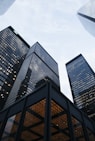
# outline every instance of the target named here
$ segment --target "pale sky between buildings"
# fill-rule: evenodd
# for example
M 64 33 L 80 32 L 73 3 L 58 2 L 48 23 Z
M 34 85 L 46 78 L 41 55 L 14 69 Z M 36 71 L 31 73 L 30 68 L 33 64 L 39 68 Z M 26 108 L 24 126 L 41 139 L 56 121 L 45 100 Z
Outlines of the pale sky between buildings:
M 0 10 L 2 10 L 4 5 L 5 11 L 0 11 L 0 30 L 1 30 L 11 25 L 25 40 L 31 46 L 37 41 L 46 49 L 51 56 L 55 59 L 59 66 L 59 70 L 61 86 L 61 91 L 71 100 L 73 99 L 72 98 L 68 79 L 65 64 L 72 59 L 81 53 L 86 59 L 92 68 L 95 70 L 95 38 L 86 31 L 80 22 L 77 15 L 77 11 L 89 0 L 14 0 L 10 0 L 11 2 L 9 7 L 9 5 L 2 3 L 0 5 Z

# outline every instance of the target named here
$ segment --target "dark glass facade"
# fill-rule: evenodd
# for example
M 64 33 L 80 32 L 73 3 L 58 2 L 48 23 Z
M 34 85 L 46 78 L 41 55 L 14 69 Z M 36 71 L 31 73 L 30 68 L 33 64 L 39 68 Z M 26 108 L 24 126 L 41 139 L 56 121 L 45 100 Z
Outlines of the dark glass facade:
M 90 120 L 82 111 L 78 110 L 75 105 L 68 100 L 60 91 L 60 86 L 58 69 L 58 65 L 55 61 L 43 48 L 37 41 L 30 49 L 28 44 L 10 27 L 9 27 L 4 30 L 0 32 L 0 41 L 1 39 L 0 48 L 1 52 L 0 53 L 0 82 L 0 96 L 1 96 L 0 103 L 0 108 L 3 110 L 0 110 L 0 141 L 59 141 L 95 141 L 95 125 L 94 121 Z
M 19 101 L 15 103 L 4 111 L 0 112 L 0 141 L 59 141 L 95 141 L 95 125 L 94 121 L 91 120 L 78 109 L 77 109 L 75 105 L 68 100 L 57 88 L 54 83 L 49 80 L 48 81 L 44 83 L 37 89 L 30 94 L 23 98 Z
M 55 61 L 44 49 L 38 42 L 34 44 L 29 51 L 29 53 L 26 58 L 26 63 L 28 59 L 29 61 L 30 59 L 30 63 L 27 69 L 27 71 L 24 81 L 22 81 L 21 85 L 21 87 L 23 82 L 23 85 L 24 83 L 23 88 L 20 87 L 18 95 L 21 97 L 24 95 L 28 95 L 29 93 L 33 92 L 33 90 L 43 83 L 45 82 L 43 81 L 48 81 L 48 77 L 49 78 L 55 82 L 55 85 L 59 86 L 60 89 L 59 76 L 58 69 L 58 65 Z M 23 91 L 24 87 L 27 90 Z M 22 89 L 22 93 L 21 90 L 21 88 Z
M 8 27 L 0 32 L 0 77 L 0 110 L 4 109 L 11 105 L 17 100 L 21 98 L 26 95 L 30 94 L 36 88 L 37 88 L 46 81 L 48 81 L 48 77 L 49 78 L 56 83 L 54 84 L 56 85 L 60 88 L 59 78 L 58 65 L 54 59 L 47 53 L 41 45 L 37 42 L 30 48 L 30 47 L 12 27 Z
M 90 117 L 95 119 L 95 110 L 94 112 L 95 106 L 95 75 L 93 71 L 83 56 L 81 54 L 66 64 L 67 71 L 70 84 L 72 93 L 73 94 L 74 102 L 77 106 L 80 110 L 81 109 L 86 112 L 89 116 Z
M 0 110 L 2 109 L 9 95 L 15 81 L 22 64 L 25 58 L 26 54 L 29 49 L 29 45 L 26 43 L 24 41 L 18 34 L 16 34 L 15 30 L 11 27 L 9 27 L 5 29 L 0 32 Z
M 29 50 L 21 67 L 16 80 L 13 87 L 12 88 L 10 94 L 6 103 L 4 107 L 5 108 L 9 106 L 15 102 L 17 100 L 29 94 L 35 90 L 35 88 L 37 88 L 46 81 L 48 81 L 48 77 L 49 78 L 56 83 L 54 84 L 57 85 L 60 90 L 59 74 L 58 71 L 58 65 L 55 61 L 44 49 L 38 42 L 34 44 Z

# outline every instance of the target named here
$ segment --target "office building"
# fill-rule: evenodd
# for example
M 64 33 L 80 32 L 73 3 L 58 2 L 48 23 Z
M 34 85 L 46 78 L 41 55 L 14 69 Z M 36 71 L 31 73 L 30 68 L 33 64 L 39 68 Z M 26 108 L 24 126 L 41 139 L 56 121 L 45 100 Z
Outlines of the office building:
M 95 122 L 90 119 L 82 112 L 72 103 L 61 93 L 52 81 L 48 79 L 48 81 L 46 81 L 36 89 L 30 94 L 16 102 L 11 106 L 0 112 L 0 141 L 59 141 L 95 141 Z
M 24 96 L 25 96 L 29 94 L 34 91 L 35 88 L 39 87 L 43 82 L 48 80 L 48 78 L 49 78 L 55 82 L 55 85 L 59 86 L 59 90 L 60 88 L 59 76 L 58 69 L 58 65 L 54 59 L 50 56 L 38 42 L 36 42 L 29 50 L 26 56 L 18 74 L 14 84 L 11 90 L 8 98 L 5 104 L 4 108 L 5 108 L 11 105 L 17 100 L 18 100 Z
M 30 49 L 30 47 L 16 32 L 12 27 L 9 27 L 0 32 L 1 44 L 0 51 L 1 49 L 0 55 L 1 53 L 1 58 L 0 62 L 1 66 L 1 72 L 0 77 L 1 77 L 0 81 L 1 85 L 1 97 L 0 108 L 1 110 L 6 108 L 12 104 L 17 100 L 26 95 L 27 95 L 32 92 L 36 88 L 49 78 L 55 82 L 55 85 L 59 86 L 59 90 L 60 89 L 59 76 L 58 70 L 58 66 L 56 62 L 44 49 L 37 41 Z
M 70 61 L 66 64 L 67 71 L 70 84 L 73 97 L 74 101 L 74 102 L 77 106 L 80 110 L 81 109 L 88 114 L 89 117 L 94 119 L 95 121 L 95 109 L 94 111 L 95 107 L 95 75 L 93 71 L 83 56 L 81 54 L 79 55 Z
M 32 92 L 33 92 L 33 90 L 43 83 L 49 79 L 47 78 L 49 78 L 55 82 L 55 85 L 59 86 L 59 90 L 60 89 L 59 76 L 58 68 L 58 64 L 56 62 L 41 45 L 37 42 L 30 48 L 30 49 L 26 57 L 21 69 L 21 76 L 22 76 L 23 69 L 26 68 L 26 74 L 23 75 L 24 77 L 22 82 L 21 80 L 21 84 L 17 87 L 19 87 L 17 98 L 18 99 L 23 96 L 26 95 L 27 95 Z M 20 75 L 19 76 L 20 78 Z
M 1 55 L 1 60 L 0 59 L 1 67 L 0 80 L 1 82 L 3 76 L 5 78 L 1 86 L 1 102 L 3 101 L 2 107 L 0 113 L 0 141 L 59 141 L 95 141 L 95 122 L 89 118 L 72 103 L 61 93 L 60 88 L 59 76 L 58 69 L 58 65 L 54 59 L 48 54 L 38 42 L 34 44 L 31 48 L 11 27 L 9 27 L 2 31 L 1 42 L 2 48 L 0 48 L 3 52 Z M 8 75 L 3 70 L 7 70 L 8 66 L 12 67 L 8 69 L 12 72 Z M 6 88 L 4 82 L 11 84 L 10 90 L 6 85 Z M 2 61 L 4 52 L 6 53 L 5 58 L 3 63 Z M 7 90 L 9 95 L 5 98 Z M 1 75 L 2 73 L 6 74 L 6 75 Z M 9 36 L 11 32 L 12 36 Z M 9 77 L 5 77 L 7 75 L 8 76 Z M 10 63 L 11 65 L 7 64 Z M 6 35 L 7 32 L 7 37 Z M 11 82 L 13 83 L 8 83 Z
M 5 29 L 0 32 L 0 111 L 3 108 L 9 95 L 15 81 L 22 64 L 28 51 L 30 47 L 15 31 L 12 27 L 9 27 Z
M 78 10 L 78 16 L 82 24 L 87 31 L 94 36 L 95 36 L 95 0 L 90 0 Z

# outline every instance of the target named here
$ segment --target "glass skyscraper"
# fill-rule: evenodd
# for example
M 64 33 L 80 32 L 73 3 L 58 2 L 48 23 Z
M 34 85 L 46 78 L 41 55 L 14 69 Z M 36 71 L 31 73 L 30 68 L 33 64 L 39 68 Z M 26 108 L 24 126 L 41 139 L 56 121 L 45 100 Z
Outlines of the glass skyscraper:
M 50 79 L 55 82 L 55 84 L 60 90 L 59 74 L 58 69 L 58 65 L 54 59 L 50 56 L 38 42 L 36 42 L 29 50 L 23 63 L 21 67 L 16 80 L 15 81 L 14 85 L 11 90 L 10 94 L 6 103 L 4 107 L 4 108 L 8 107 L 8 106 L 13 104 L 16 100 L 22 98 L 22 97 L 27 95 L 34 91 L 35 89 L 36 88 L 43 84 L 46 80 L 47 82 L 49 78 Z
M 5 14 L 7 11 L 15 1 L 16 0 L 8 0 L 10 1 L 5 0 L 1 1 L 3 0 L 0 0 L 0 15 Z
M 32 92 L 33 92 L 34 89 L 38 87 L 38 86 L 49 78 L 55 82 L 55 86 L 56 85 L 60 87 L 59 79 L 59 75 L 58 68 L 56 61 L 50 56 L 38 42 L 36 42 L 31 48 L 28 53 L 24 63 L 23 66 L 26 66 L 26 64 L 29 60 L 29 66 L 27 67 L 27 71 L 24 79 L 21 84 L 21 86 L 18 93 L 18 97 L 17 98 L 21 97 L 26 94 L 27 95 Z M 23 89 L 26 89 L 24 92 Z M 23 70 L 23 67 L 22 68 Z
M 66 64 L 67 71 L 70 84 L 72 93 L 74 99 L 74 103 L 76 104 L 79 109 L 81 109 L 88 114 L 88 116 L 95 119 L 95 75 L 93 71 L 83 56 L 80 53 L 80 55 L 76 57 L 72 60 Z
M 78 16 L 81 22 L 87 31 L 93 35 L 94 37 L 95 35 L 95 0 L 89 0 L 84 6 L 80 8 L 78 12 Z
M 15 81 L 22 64 L 25 58 L 26 54 L 29 49 L 29 45 L 18 35 L 12 27 L 9 27 L 5 29 L 0 32 L 0 110 L 2 109 L 9 95 Z
M 57 85 L 59 90 L 60 86 L 59 79 L 58 65 L 54 59 L 47 53 L 41 45 L 37 42 L 31 47 L 24 41 L 21 37 L 12 27 L 8 27 L 0 32 L 0 110 L 4 109 L 11 105 L 17 100 L 23 97 L 24 96 L 29 94 L 34 91 L 34 89 L 39 87 L 39 85 L 40 85 L 49 79 L 50 79 L 55 82 L 55 85 Z
M 95 141 L 95 122 L 90 119 L 69 100 L 61 93 L 60 88 L 59 76 L 58 69 L 58 65 L 56 62 L 38 42 L 37 42 L 31 47 L 18 35 L 12 27 L 9 27 L 0 32 L 0 98 L 1 96 L 0 103 L 0 141 L 59 141 Z

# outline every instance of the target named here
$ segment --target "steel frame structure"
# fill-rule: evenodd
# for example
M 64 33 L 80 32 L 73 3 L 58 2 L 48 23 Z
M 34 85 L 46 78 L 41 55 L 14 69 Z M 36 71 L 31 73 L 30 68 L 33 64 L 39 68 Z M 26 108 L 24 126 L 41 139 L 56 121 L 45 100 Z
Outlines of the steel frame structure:
M 69 100 L 57 89 L 53 82 L 49 81 L 46 81 L 41 87 L 37 88 L 34 92 L 23 98 L 18 101 L 8 108 L 0 112 L 0 141 L 6 141 L 7 138 L 9 141 L 11 136 L 12 137 L 12 141 L 28 141 L 26 140 L 33 141 L 57 141 L 58 139 L 62 141 L 64 137 L 64 141 L 94 141 L 95 139 L 95 125 L 94 121 L 91 120 L 81 111 Z M 20 113 L 19 123 L 18 120 L 14 122 L 17 126 L 17 129 L 9 135 L 5 137 L 5 139 L 3 139 L 6 125 L 9 119 L 15 115 L 16 115 Z M 42 101 L 42 103 L 44 99 L 44 106 L 40 107 L 39 107 L 41 111 L 43 109 L 44 117 L 39 114 L 41 112 L 37 111 L 35 106 L 31 109 L 28 107 L 38 104 Z M 30 113 L 31 115 L 36 117 L 38 121 L 32 124 L 27 122 L 32 119 L 28 118 L 26 122 L 26 113 L 27 111 L 27 118 Z M 24 132 L 24 131 L 28 131 L 32 134 L 36 136 L 35 140 L 31 136 L 29 140 L 28 137 Z M 43 132 L 41 135 L 40 131 L 41 133 L 41 127 L 39 130 L 39 125 L 42 125 L 43 122 L 44 127 L 42 128 Z M 80 130 L 81 128 L 83 131 L 83 135 L 81 130 L 80 134 L 81 135 L 80 137 L 78 132 L 76 131 L 78 130 L 79 133 Z M 24 137 L 27 136 L 27 138 L 22 139 L 22 134 L 24 134 Z M 32 121 L 33 122 L 35 121 L 35 117 Z M 82 125 L 80 129 L 80 126 L 80 124 Z M 88 132 L 88 128 L 89 130 L 91 132 Z M 35 128 L 35 130 L 32 129 Z M 60 109 L 65 109 L 63 110 Z M 80 121 L 78 122 L 75 121 Z

